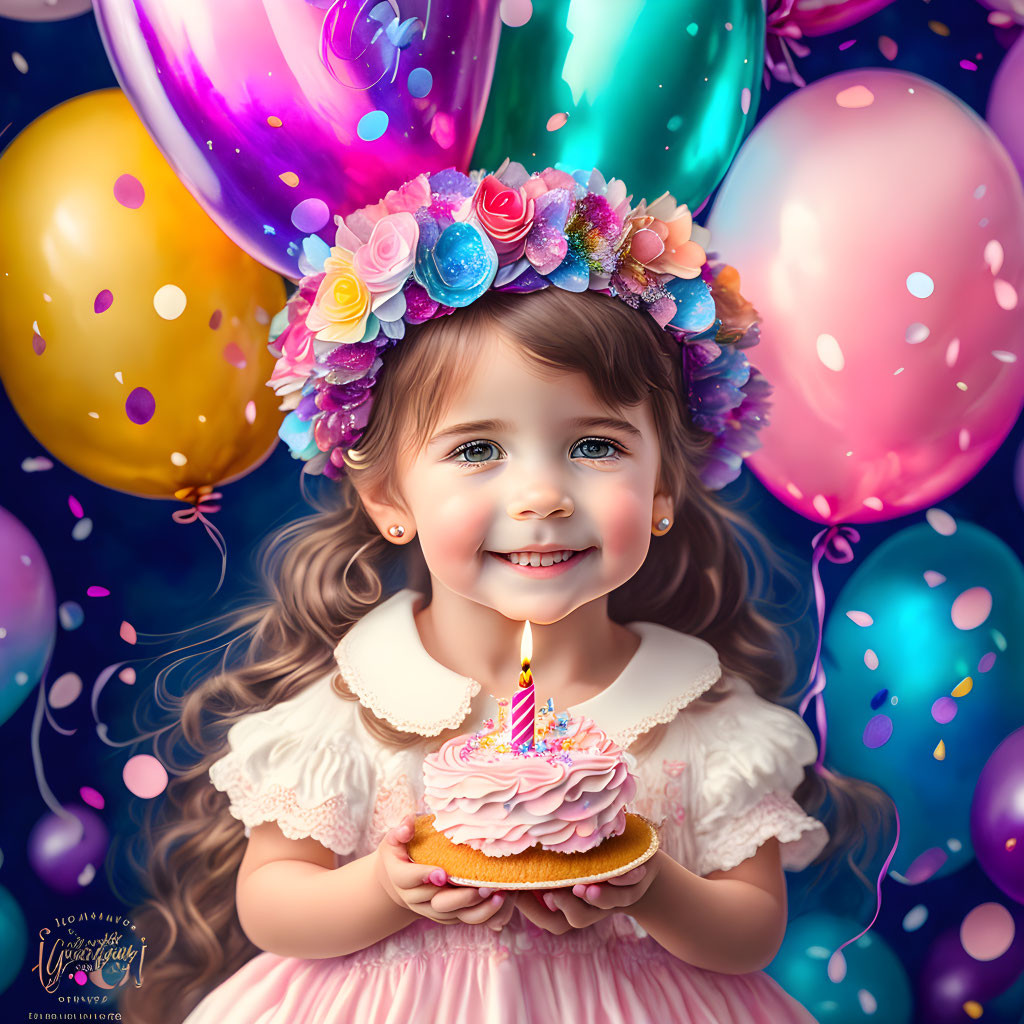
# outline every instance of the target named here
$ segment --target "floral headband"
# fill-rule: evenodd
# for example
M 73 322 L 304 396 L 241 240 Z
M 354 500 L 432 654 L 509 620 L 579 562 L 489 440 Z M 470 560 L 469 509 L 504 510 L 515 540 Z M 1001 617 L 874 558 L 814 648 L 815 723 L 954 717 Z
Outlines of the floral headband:
M 278 359 L 268 385 L 283 399 L 279 409 L 288 412 L 278 433 L 309 472 L 337 478 L 344 474 L 343 453 L 355 446 L 367 425 L 383 351 L 403 339 L 405 329 L 471 304 L 488 290 L 525 293 L 553 286 L 576 292 L 597 290 L 649 314 L 679 342 L 682 376 L 693 423 L 715 437 L 699 473 L 706 486 L 717 490 L 738 477 L 743 458 L 761 446 L 756 434 L 767 422 L 769 384 L 742 353 L 760 340 L 756 310 L 739 294 L 739 276 L 731 266 L 709 263 L 698 238 L 708 235 L 669 194 L 631 209 L 624 184 L 594 171 L 569 173 L 550 168 L 530 176 L 521 164 L 506 161 L 494 174 L 466 174 L 450 169 L 412 179 L 377 203 L 336 219 L 336 245 L 329 248 L 317 235 L 305 237 L 299 261 L 300 286 L 270 324 L 270 352 Z

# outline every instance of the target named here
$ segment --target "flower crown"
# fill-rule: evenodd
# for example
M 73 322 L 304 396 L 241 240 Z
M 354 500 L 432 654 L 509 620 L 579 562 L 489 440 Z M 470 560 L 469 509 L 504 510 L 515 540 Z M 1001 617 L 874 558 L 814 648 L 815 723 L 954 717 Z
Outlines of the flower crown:
M 333 248 L 314 235 L 303 239 L 298 289 L 270 324 L 270 352 L 278 359 L 268 385 L 283 399 L 279 409 L 288 412 L 278 432 L 295 457 L 306 461 L 305 471 L 336 478 L 344 474 L 343 453 L 356 445 L 368 422 L 374 386 L 385 350 L 402 339 L 407 328 L 469 305 L 489 289 L 523 294 L 552 286 L 577 292 L 595 289 L 648 313 L 679 342 L 682 378 L 694 424 L 714 436 L 700 468 L 701 480 L 715 490 L 738 477 L 743 458 L 761 446 L 756 434 L 767 422 L 769 384 L 742 354 L 760 339 L 756 310 L 739 294 L 739 274 L 728 265 L 708 263 L 704 248 L 694 238 L 708 235 L 669 194 L 631 209 L 624 183 L 594 171 L 569 173 L 550 168 L 530 176 L 521 164 L 507 161 L 494 174 L 464 174 L 452 169 L 417 176 L 372 205 L 335 220 L 338 234 Z

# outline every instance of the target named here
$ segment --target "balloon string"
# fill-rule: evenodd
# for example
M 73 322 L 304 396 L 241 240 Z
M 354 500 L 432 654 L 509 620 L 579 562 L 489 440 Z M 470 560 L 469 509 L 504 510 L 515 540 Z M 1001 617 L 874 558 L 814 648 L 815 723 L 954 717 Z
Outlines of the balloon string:
M 222 498 L 222 493 L 213 491 L 208 484 L 198 488 L 186 488 L 175 492 L 175 496 L 192 504 L 190 508 L 174 510 L 171 515 L 175 522 L 183 525 L 197 520 L 202 523 L 221 555 L 221 571 L 217 586 L 210 596 L 215 596 L 219 591 L 224 580 L 226 571 L 227 547 L 222 534 L 206 517 L 203 513 L 215 513 L 221 509 L 221 505 L 205 503 Z
M 84 835 L 84 826 L 78 817 L 68 812 L 60 805 L 46 781 L 40 746 L 40 738 L 42 722 L 46 705 L 46 679 L 54 652 L 51 648 L 38 685 L 36 708 L 33 715 L 30 740 L 34 771 L 37 787 L 43 800 L 53 813 L 64 820 L 75 829 L 73 841 L 70 834 L 66 838 L 73 845 L 77 845 Z
M 860 533 L 849 525 L 836 525 L 821 531 L 813 538 L 812 573 L 818 624 L 816 649 L 807 689 L 799 705 L 799 712 L 802 717 L 810 701 L 816 698 L 816 722 L 819 734 L 819 753 L 813 769 L 824 778 L 836 778 L 823 764 L 827 740 L 827 719 L 823 695 L 826 684 L 826 676 L 821 657 L 826 601 L 820 574 L 820 562 L 823 557 L 836 564 L 851 562 L 854 556 L 852 545 L 860 540 Z M 900 834 L 900 821 L 897 807 L 893 801 L 897 825 L 895 841 L 876 879 L 876 910 L 870 924 L 859 933 L 840 945 L 831 955 L 828 967 L 829 978 L 836 984 L 845 978 L 845 965 L 841 951 L 872 928 L 880 913 L 882 902 L 881 885 L 898 847 Z

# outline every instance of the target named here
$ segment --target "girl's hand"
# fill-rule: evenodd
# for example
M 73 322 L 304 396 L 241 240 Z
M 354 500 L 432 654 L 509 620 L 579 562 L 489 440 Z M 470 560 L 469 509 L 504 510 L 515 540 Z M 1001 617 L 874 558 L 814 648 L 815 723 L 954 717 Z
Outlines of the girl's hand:
M 573 886 L 572 890 L 562 888 L 540 892 L 534 890 L 517 893 L 516 903 L 523 915 L 540 927 L 555 934 L 563 934 L 572 928 L 583 928 L 591 925 L 613 913 L 626 911 L 643 897 L 657 875 L 657 855 L 649 861 L 624 875 L 597 884 Z
M 447 884 L 447 875 L 443 868 L 413 862 L 409 856 L 406 845 L 413 835 L 414 814 L 408 814 L 400 825 L 389 831 L 377 848 L 377 877 L 382 887 L 397 904 L 438 923 L 448 924 L 458 922 L 477 924 L 488 922 L 502 910 L 505 895 L 471 887 Z

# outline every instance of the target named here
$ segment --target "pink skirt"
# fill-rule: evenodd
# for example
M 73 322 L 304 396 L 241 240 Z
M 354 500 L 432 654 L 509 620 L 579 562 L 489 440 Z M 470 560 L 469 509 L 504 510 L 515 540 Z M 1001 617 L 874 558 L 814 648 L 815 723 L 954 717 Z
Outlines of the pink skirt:
M 433 1024 L 549 1024 L 560 1019 L 587 1024 L 650 1024 L 654 1019 L 669 1024 L 818 1024 L 814 1017 L 764 972 L 735 975 L 702 970 L 673 957 L 652 939 L 616 936 L 596 945 L 586 929 L 563 936 L 551 935 L 528 922 L 517 930 L 512 922 L 499 935 L 479 926 L 432 926 L 433 937 L 443 936 L 443 944 L 422 931 L 415 953 L 388 940 L 348 956 L 325 959 L 297 959 L 262 952 L 207 995 L 187 1018 L 184 1024 Z M 472 940 L 457 941 L 458 931 Z

